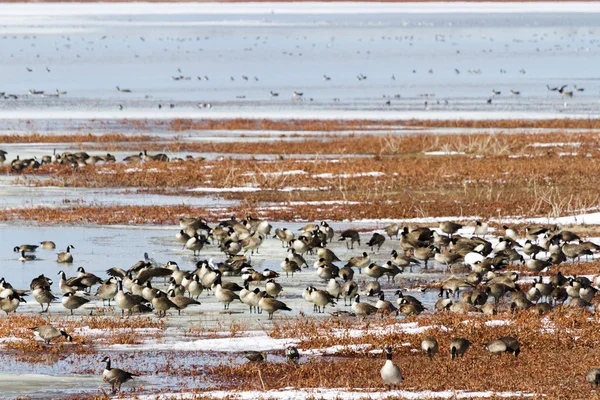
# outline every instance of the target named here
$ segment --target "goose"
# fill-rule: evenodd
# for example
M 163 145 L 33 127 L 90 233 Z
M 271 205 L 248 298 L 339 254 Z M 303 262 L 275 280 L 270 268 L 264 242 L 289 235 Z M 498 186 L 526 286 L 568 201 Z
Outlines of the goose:
M 147 281 L 146 284 L 146 288 L 145 286 L 142 290 L 141 295 L 146 301 L 151 302 L 154 298 L 158 296 L 161 291 L 157 289 L 152 287 L 151 282 L 152 281 Z
M 241 241 L 242 245 L 242 248 L 244 252 L 251 251 L 251 254 L 254 254 L 255 250 L 258 255 L 258 249 L 262 243 L 263 239 L 262 235 L 257 236 L 259 237 L 255 237 L 253 236 L 248 238 Z
M 269 320 L 272 320 L 273 314 L 277 311 L 292 311 L 286 304 L 278 300 L 272 298 L 268 296 L 264 291 L 260 293 L 264 293 L 262 298 L 258 301 L 258 307 L 265 311 L 269 314 Z
M 334 236 L 334 232 L 333 228 L 329 226 L 329 224 L 325 221 L 321 221 L 319 229 L 320 232 L 324 233 L 327 239 L 330 243 L 332 241 Z
M 346 241 L 347 248 L 349 249 L 353 249 L 354 243 L 355 242 L 357 242 L 359 246 L 360 244 L 360 238 L 359 234 L 356 230 L 348 229 L 343 232 L 340 236 L 339 241 Z M 348 241 L 345 240 L 348 239 Z
M 295 235 L 292 231 L 286 228 L 282 229 L 278 228 L 275 231 L 275 236 L 274 234 L 273 238 L 277 238 L 281 241 L 282 247 L 288 247 L 290 242 L 294 239 Z
M 442 221 L 444 222 L 440 222 L 439 227 L 441 231 L 451 237 L 454 234 L 459 230 L 463 228 L 463 225 L 449 221 Z
M 326 287 L 326 290 L 329 295 L 339 300 L 340 295 L 342 291 L 342 287 L 338 281 L 334 278 L 331 278 L 328 283 Z
M 398 238 L 400 227 L 401 226 L 395 223 L 390 225 L 389 225 L 384 228 L 385 233 L 387 234 L 390 240 L 392 240 L 392 237 L 395 236 L 397 240 Z
M 204 289 L 204 288 L 201 282 L 200 283 L 200 278 L 198 275 L 194 274 L 190 283 L 188 287 L 188 292 L 190 296 L 191 297 L 196 296 L 196 300 L 201 295 Z
M 205 244 L 209 244 L 210 242 L 203 236 L 198 236 L 197 234 L 192 237 L 186 242 L 185 247 L 186 248 L 193 251 L 194 256 L 199 255 L 200 252 L 203 248 Z
M 120 390 L 122 384 L 132 379 L 138 375 L 128 372 L 118 368 L 111 368 L 111 360 L 109 356 L 107 356 L 102 359 L 102 362 L 107 363 L 103 372 L 103 381 L 110 383 L 112 387 L 112 392 L 115 393 Z
M 124 293 L 123 288 L 123 280 L 119 279 L 118 284 L 119 288 L 117 293 L 114 298 L 115 303 L 122 311 L 123 316 L 126 309 L 131 315 L 132 309 L 136 306 L 146 301 L 140 296 L 136 296 L 130 293 Z
M 86 287 L 80 281 L 77 277 L 73 277 L 68 279 L 66 278 L 66 274 L 62 270 L 57 273 L 61 278 L 59 282 L 59 287 L 62 293 L 74 293 L 80 290 L 84 290 Z
M 499 340 L 503 342 L 506 346 L 506 352 L 511 353 L 516 357 L 520 354 L 520 345 L 518 341 L 518 340 L 513 337 L 509 336 L 505 336 L 498 339 Z
M 464 354 L 468 349 L 471 343 L 466 339 L 464 338 L 454 338 L 450 343 L 450 347 L 451 359 L 455 359 L 457 355 L 463 356 Z
M 433 360 L 433 356 L 438 353 L 439 348 L 438 347 L 438 343 L 436 339 L 432 337 L 427 337 L 422 341 L 421 346 L 421 348 L 423 352 L 427 353 L 428 357 Z
M 379 266 L 374 263 L 371 263 L 370 265 L 365 268 L 365 273 L 369 276 L 376 279 L 374 280 L 377 281 L 386 273 L 386 268 Z
M 10 293 L 6 298 L 0 298 L 0 309 L 6 312 L 7 316 L 11 312 L 16 312 L 16 310 L 19 306 L 21 302 L 26 302 L 19 294 L 15 293 Z
M 282 290 L 282 286 L 273 279 L 269 279 L 266 283 L 265 286 L 265 290 L 269 295 L 274 297 L 275 298 L 277 297 Z
M 511 89 L 510 91 L 512 95 L 517 96 L 519 96 L 521 92 L 520 91 L 516 91 Z
M 358 315 L 364 317 L 377 313 L 378 309 L 374 306 L 368 303 L 361 303 L 360 300 L 360 295 L 357 294 L 354 299 L 354 301 L 352 305 L 352 310 Z
M 482 236 L 484 239 L 488 232 L 488 223 L 486 222 L 476 221 L 476 226 L 473 233 L 474 236 Z
M 115 278 L 112 277 L 102 283 L 98 288 L 95 295 L 101 297 L 104 306 L 105 301 L 108 301 L 108 305 L 110 308 L 110 301 L 114 299 L 118 291 L 118 284 Z
M 240 300 L 239 295 L 228 289 L 224 289 L 221 284 L 221 280 L 219 276 L 215 282 L 215 295 L 218 301 L 222 302 L 224 305 L 224 309 L 228 311 L 230 303 L 236 300 Z
M 169 158 L 166 154 L 160 153 L 153 155 L 148 155 L 146 150 L 144 150 L 143 153 L 142 159 L 146 161 L 169 162 Z
M 423 247 L 418 247 L 414 249 L 414 258 L 415 258 L 421 261 L 424 261 L 424 268 L 427 269 L 428 265 L 428 260 L 433 257 L 435 257 L 437 247 L 430 245 L 431 246 Z
M 526 255 L 530 256 L 531 259 L 535 259 L 537 254 L 541 252 L 544 252 L 545 250 L 544 248 L 538 245 L 533 244 L 530 240 L 526 240 L 526 241 L 523 247 L 523 251 Z
M 271 90 L 270 92 L 270 96 L 273 97 L 278 97 L 279 95 L 280 94 Z
M 327 292 L 323 290 L 318 290 L 310 286 L 309 295 L 310 296 L 309 301 L 315 305 L 319 313 L 325 313 L 325 307 L 329 304 L 336 305 L 334 298 Z
M 57 262 L 60 263 L 72 263 L 73 261 L 73 257 L 71 253 L 70 254 L 70 250 L 75 248 L 71 245 L 68 245 L 66 250 L 67 251 L 58 253 L 57 258 Z
M 49 345 L 53 339 L 57 339 L 63 336 L 68 342 L 72 342 L 72 337 L 68 333 L 63 330 L 60 330 L 51 325 L 44 325 L 46 326 L 33 327 L 29 329 L 37 333 L 39 337 L 43 339 L 45 343 Z
M 347 306 L 347 299 L 352 299 L 358 293 L 358 289 L 359 289 L 358 285 L 355 281 L 351 280 L 347 280 L 342 287 L 342 294 L 344 298 L 345 305 Z
M 392 347 L 388 345 L 385 349 L 386 361 L 380 371 L 380 375 L 386 386 L 390 391 L 392 387 L 397 387 L 401 383 L 403 379 L 402 374 L 400 369 L 397 365 L 393 363 L 392 358 Z
M 366 284 L 365 289 L 365 293 L 369 296 L 373 296 L 378 295 L 381 291 L 381 286 L 379 282 L 375 281 L 371 281 Z
M 351 266 L 347 265 L 339 269 L 338 273 L 338 277 L 342 279 L 345 282 L 352 280 L 354 276 L 354 271 Z
M 398 254 L 396 250 L 392 250 L 391 254 L 392 258 L 391 257 L 391 262 L 401 268 L 407 267 L 411 268 L 411 272 L 412 270 L 412 265 L 419 265 L 419 261 L 414 258 L 408 256 L 403 254 Z
M 382 293 L 379 293 L 379 299 L 375 305 L 375 306 L 378 310 L 378 312 L 383 316 L 384 315 L 395 313 L 397 316 L 398 310 L 390 301 L 385 300 L 385 296 L 384 292 L 380 292 Z
M 362 252 L 362 256 L 357 256 L 351 257 L 348 261 L 347 266 L 358 268 L 359 272 L 364 268 L 370 265 L 370 258 L 366 252 Z
M 34 255 L 29 254 L 29 255 L 25 253 L 26 252 L 22 250 L 20 253 L 21 254 L 18 260 L 22 262 L 31 261 L 32 261 L 36 259 L 36 256 Z
M 77 296 L 70 292 L 68 292 L 63 295 L 61 302 L 64 307 L 69 310 L 72 316 L 74 310 L 89 302 L 91 300 L 78 296 Z
M 39 246 L 37 245 L 30 245 L 24 244 L 26 245 L 15 246 L 13 250 L 15 252 L 35 252 Z
M 131 93 L 131 90 L 129 89 L 123 89 L 118 86 L 116 86 L 116 90 L 121 93 Z
M 155 310 L 157 310 L 159 318 L 161 317 L 165 317 L 166 313 L 169 309 L 174 308 L 178 309 L 178 306 L 163 292 L 159 291 L 156 295 L 152 300 L 152 304 Z
M 93 286 L 97 284 L 101 284 L 103 282 L 102 279 L 95 275 L 91 273 L 87 273 L 83 267 L 80 267 L 77 269 L 78 273 L 77 277 L 79 282 L 80 282 L 89 289 Z
M 379 251 L 385 241 L 385 236 L 382 235 L 378 233 L 374 233 L 368 243 L 367 241 L 367 246 L 371 247 L 371 248 L 372 253 L 374 251 L 374 247 L 377 247 L 377 251 Z
M 50 291 L 49 287 L 40 287 L 35 288 L 32 293 L 36 301 L 41 305 L 42 309 L 41 313 L 47 312 L 50 304 L 52 301 L 57 299 Z M 43 305 L 47 304 L 45 311 Z
M 592 368 L 587 372 L 586 376 L 586 380 L 589 384 L 590 382 L 590 387 L 593 389 L 597 389 L 599 384 L 600 384 L 600 368 Z
M 329 249 L 321 247 L 316 248 L 316 254 L 319 259 L 324 259 L 326 263 L 329 263 L 341 261 L 335 254 L 334 252 Z
M 249 361 L 254 362 L 258 362 L 265 361 L 267 358 L 267 354 L 263 352 L 253 351 L 246 351 L 245 350 L 244 355 Z
M 52 241 L 44 241 L 40 242 L 42 248 L 46 250 L 54 250 L 56 247 L 55 243 Z

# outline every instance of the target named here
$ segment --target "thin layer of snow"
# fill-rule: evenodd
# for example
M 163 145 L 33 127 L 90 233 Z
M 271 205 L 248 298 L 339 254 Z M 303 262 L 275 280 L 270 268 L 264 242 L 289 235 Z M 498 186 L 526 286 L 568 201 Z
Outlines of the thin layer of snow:
M 502 326 L 511 325 L 512 323 L 512 321 L 508 320 L 492 320 L 490 321 L 486 321 L 485 324 L 487 326 Z
M 365 177 L 369 176 L 370 177 L 376 177 L 383 176 L 386 174 L 382 172 L 373 171 L 371 172 L 358 173 L 350 174 L 337 174 L 327 173 L 315 174 L 311 176 L 314 178 L 346 178 Z
M 43 15 L 47 17 L 71 15 L 101 15 L 124 16 L 135 14 L 158 15 L 198 14 L 219 15 L 244 14 L 259 15 L 284 14 L 288 15 L 301 14 L 315 15 L 332 14 L 411 14 L 466 13 L 480 14 L 499 13 L 600 13 L 600 3 L 588 2 L 562 2 L 482 3 L 462 2 L 405 3 L 355 2 L 331 3 L 324 2 L 288 3 L 238 3 L 233 8 L 230 4 L 218 3 L 136 3 L 115 3 L 108 7 L 101 3 L 57 3 L 47 4 L 25 3 L 3 5 L 3 16 L 32 16 Z
M 518 392 L 497 392 L 489 391 L 481 392 L 459 391 L 450 390 L 442 391 L 420 391 L 394 390 L 382 392 L 357 389 L 348 390 L 343 388 L 326 388 L 304 389 L 287 388 L 280 390 L 258 391 L 241 391 L 237 392 L 227 391 L 209 391 L 201 393 L 206 397 L 218 398 L 253 399 L 263 398 L 284 399 L 307 399 L 311 398 L 322 399 L 383 399 L 392 398 L 415 399 L 481 398 L 496 397 L 510 398 L 511 397 L 533 397 L 537 394 Z M 188 398 L 188 394 L 175 394 L 174 397 L 183 399 Z M 151 397 L 140 396 L 140 399 L 150 399 Z
M 261 191 L 261 188 L 249 187 L 228 187 L 224 188 L 206 187 L 200 187 L 196 188 L 188 189 L 188 191 L 193 192 L 199 192 L 216 193 L 239 192 L 254 192 Z
M 425 152 L 422 154 L 427 155 L 464 155 L 465 153 L 466 152 L 452 151 L 428 151 L 430 152 Z
M 539 143 L 533 143 L 529 145 L 532 147 L 566 147 L 568 146 L 573 147 L 577 147 L 581 146 L 581 142 L 557 142 L 541 143 L 537 142 Z
M 152 340 L 148 340 L 141 344 L 131 345 L 127 345 L 115 344 L 108 347 L 110 350 L 129 351 L 201 351 L 234 352 L 240 352 L 249 350 L 264 351 L 281 350 L 290 345 L 298 342 L 292 339 L 273 339 L 263 332 L 255 331 L 247 331 L 242 337 L 210 338 L 195 340 L 181 340 L 176 338 L 172 340 L 163 339 L 162 341 Z
M 300 354 L 313 355 L 333 355 L 341 353 L 347 351 L 364 351 L 372 347 L 370 344 L 360 344 L 356 345 L 338 345 L 324 348 L 320 349 L 316 349 L 300 350 Z
M 270 176 L 274 177 L 292 175 L 301 175 L 306 174 L 306 172 L 302 170 L 288 170 L 290 171 L 270 172 L 259 172 L 261 173 L 248 172 L 241 175 L 244 176 L 256 176 L 254 175 Z

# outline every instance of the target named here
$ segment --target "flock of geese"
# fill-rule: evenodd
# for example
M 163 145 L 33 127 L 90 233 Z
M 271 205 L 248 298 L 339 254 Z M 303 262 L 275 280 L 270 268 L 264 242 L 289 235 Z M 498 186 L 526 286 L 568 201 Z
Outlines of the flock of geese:
M 414 268 L 430 269 L 433 259 L 447 272 L 464 274 L 464 278 L 453 276 L 417 291 L 439 290 L 439 298 L 434 307 L 437 312 L 494 314 L 506 310 L 530 310 L 541 315 L 560 305 L 589 310 L 600 285 L 600 277 L 564 276 L 559 272 L 545 280 L 539 275 L 529 289 L 522 289 L 518 272 L 503 270 L 516 263 L 535 273 L 547 270 L 560 263 L 594 255 L 600 247 L 559 226 L 530 226 L 520 232 L 506 225 L 494 243 L 485 239 L 490 230 L 486 222 L 477 222 L 473 228 L 449 221 L 441 222 L 438 228 L 408 227 L 392 224 L 373 234 L 366 243 L 357 230 L 348 229 L 338 234 L 326 221 L 307 224 L 301 228 L 298 234 L 287 228 L 273 228 L 269 221 L 249 217 L 242 219 L 232 218 L 211 226 L 203 218 L 182 217 L 175 239 L 183 248 L 199 256 L 207 245 L 216 245 L 226 258 L 221 262 L 199 259 L 194 270 L 182 270 L 175 260 L 160 264 L 147 255 L 128 269 L 111 268 L 106 271 L 108 278 L 101 278 L 79 267 L 75 276 L 69 277 L 61 270 L 58 287 L 62 294 L 61 305 L 72 314 L 75 310 L 95 299 L 114 304 L 123 313 L 154 313 L 164 318 L 170 310 L 180 312 L 190 306 L 200 306 L 199 297 L 203 292 L 209 293 L 228 310 L 233 302 L 248 306 L 250 314 L 266 312 L 271 320 L 275 312 L 292 311 L 280 298 L 284 290 L 281 274 L 293 282 L 295 274 L 306 274 L 307 269 L 313 269 L 314 282 L 302 292 L 302 299 L 313 306 L 314 313 L 324 313 L 327 306 L 333 308 L 341 298 L 351 302 L 350 310 L 337 309 L 329 313 L 335 316 L 368 318 L 377 315 L 417 315 L 428 309 L 418 298 L 403 293 L 407 288 L 395 288 L 396 302 L 387 301 L 380 279 L 395 283 L 395 277 Z M 25 297 L 32 295 L 45 313 L 57 298 L 52 290 L 53 281 L 42 274 L 33 279 L 28 290 L 15 289 L 4 278 L 0 279 L 0 308 L 7 313 L 15 312 Z M 266 268 L 259 272 L 252 264 L 251 256 L 270 238 L 279 240 L 286 255 L 280 263 L 281 273 Z M 399 367 L 393 363 L 391 346 L 385 348 L 386 361 L 381 370 L 381 378 L 389 388 L 399 384 L 403 378 Z M 518 338 L 502 337 L 487 343 L 486 348 L 491 354 L 512 353 L 516 358 L 521 350 Z M 115 390 L 136 375 L 112 367 L 108 356 L 103 376 Z M 343 266 L 335 265 L 341 260 L 330 247 L 333 240 L 344 241 L 347 250 L 367 246 L 363 251 L 348 258 Z M 71 341 L 71 336 L 62 330 L 49 325 L 33 328 L 45 342 L 62 338 Z M 387 240 L 399 243 L 387 262 L 380 264 L 371 259 Z M 470 346 L 468 338 L 454 338 L 448 347 L 452 359 L 464 355 Z M 57 246 L 47 240 L 37 245 L 16 245 L 13 250 L 22 254 L 33 253 L 39 248 L 51 250 Z M 422 341 L 422 351 L 432 358 L 440 351 L 437 339 L 429 337 Z M 600 370 L 592 369 L 586 378 L 594 387 L 600 383 Z M 71 245 L 59 255 L 57 262 L 72 263 Z M 252 361 L 266 360 L 265 353 L 247 352 L 246 357 Z M 165 279 L 165 291 L 155 287 L 154 279 Z M 361 289 L 355 273 L 364 273 L 366 281 Z M 242 285 L 225 278 L 242 277 Z M 375 303 L 360 300 L 374 296 L 378 299 Z M 472 229 L 470 237 L 458 233 Z M 304 257 L 315 256 L 312 265 Z M 294 355 L 294 348 L 285 350 Z

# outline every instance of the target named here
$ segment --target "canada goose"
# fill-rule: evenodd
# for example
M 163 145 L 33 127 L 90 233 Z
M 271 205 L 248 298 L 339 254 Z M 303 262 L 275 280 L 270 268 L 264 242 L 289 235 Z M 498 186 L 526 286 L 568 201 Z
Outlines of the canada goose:
M 403 379 L 400 368 L 392 362 L 392 347 L 388 345 L 385 349 L 386 361 L 380 371 L 380 375 L 389 391 L 393 387 L 397 387 L 401 383 Z
M 340 236 L 339 241 L 346 241 L 347 238 L 348 240 L 346 243 L 348 249 L 353 249 L 354 243 L 354 242 L 358 242 L 358 245 L 360 245 L 360 238 L 359 234 L 356 230 L 348 229 L 350 230 L 345 230 Z
M 392 250 L 391 254 L 392 258 L 391 260 L 393 264 L 394 264 L 402 268 L 406 267 L 410 267 L 412 272 L 412 264 L 419 265 L 419 261 L 414 258 L 407 256 L 403 254 L 398 254 L 396 250 Z
M 245 357 L 252 362 L 258 362 L 265 361 L 267 358 L 267 354 L 263 352 L 253 351 L 245 351 L 244 354 Z
M 359 287 L 357 283 L 351 280 L 347 280 L 342 287 L 342 294 L 344 298 L 345 306 L 347 306 L 347 299 L 352 299 L 358 292 Z
M 463 225 L 449 221 L 442 221 L 444 222 L 440 222 L 439 227 L 441 231 L 451 237 L 454 234 L 463 227 Z
M 545 270 L 551 266 L 551 263 L 547 261 L 543 260 L 539 260 L 532 258 L 534 259 L 531 259 L 527 260 L 525 264 L 528 269 L 535 272 L 540 272 Z
M 368 243 L 367 241 L 367 246 L 371 247 L 371 248 L 372 253 L 374 251 L 374 247 L 377 247 L 378 252 L 385 241 L 385 236 L 382 235 L 378 233 L 374 233 Z
M 215 295 L 218 301 L 223 302 L 225 310 L 229 309 L 229 304 L 235 300 L 240 300 L 239 295 L 228 289 L 224 289 L 222 286 L 220 277 L 219 276 L 215 282 Z
M 357 268 L 360 272 L 362 268 L 364 268 L 370 265 L 370 258 L 366 252 L 362 252 L 362 256 L 357 256 L 351 257 L 348 261 L 347 265 Z
M 513 337 L 509 336 L 505 336 L 498 339 L 499 340 L 505 343 L 506 347 L 506 352 L 512 353 L 516 358 L 520 353 L 520 345 L 518 341 L 518 340 Z
M 185 248 L 185 245 L 191 237 L 191 236 L 186 233 L 182 228 L 176 235 L 176 240 L 183 245 L 183 248 Z
M 379 293 L 379 299 L 375 305 L 375 306 L 379 311 L 383 318 L 383 315 L 392 314 L 392 313 L 397 314 L 398 310 L 390 301 L 386 300 L 385 301 L 385 296 L 384 292 L 380 292 L 382 293 Z
M 143 297 L 134 295 L 130 293 L 124 293 L 123 288 L 123 280 L 119 279 L 118 283 L 119 289 L 117 293 L 114 298 L 115 303 L 122 311 L 123 316 L 126 309 L 131 314 L 133 307 L 146 301 Z
M 342 287 L 338 281 L 334 278 L 331 278 L 328 283 L 326 287 L 326 289 L 327 293 L 338 300 L 340 296 L 342 291 Z
M 40 242 L 42 248 L 46 250 L 54 250 L 56 247 L 55 243 L 52 241 L 44 241 Z
M 186 248 L 193 251 L 193 256 L 199 255 L 200 252 L 203 248 L 205 244 L 209 244 L 210 243 L 204 236 L 200 236 L 196 234 L 188 240 L 185 245 L 185 249 Z
M 269 314 L 269 319 L 272 320 L 274 312 L 279 311 L 292 311 L 286 304 L 280 301 L 266 296 L 268 296 L 265 292 L 263 296 L 258 303 L 258 307 L 265 311 Z
M 159 318 L 166 316 L 166 311 L 172 308 L 179 309 L 177 305 L 163 292 L 158 292 L 156 296 L 152 300 L 152 304 L 154 308 L 158 313 Z
M 390 239 L 390 241 L 394 235 L 398 240 L 398 237 L 400 229 L 400 225 L 399 225 L 395 223 L 390 225 L 389 225 L 384 228 L 385 233 L 387 234 Z
M 473 233 L 474 236 L 482 236 L 484 239 L 488 232 L 488 223 L 486 222 L 476 221 L 476 226 Z
M 128 381 L 134 379 L 132 378 L 138 375 L 124 371 L 124 370 L 116 368 L 111 368 L 111 358 L 107 356 L 103 358 L 102 362 L 107 363 L 103 372 L 103 381 L 107 382 L 111 384 L 113 393 L 115 393 L 120 389 L 122 384 Z
M 371 263 L 370 265 L 365 268 L 365 273 L 369 276 L 373 278 L 377 281 L 383 276 L 386 271 L 386 268 L 379 266 L 374 263 Z
M 36 250 L 39 246 L 37 245 L 28 245 L 24 244 L 26 245 L 15 246 L 13 250 L 15 252 L 35 252 Z
M 334 298 L 328 292 L 311 287 L 309 289 L 309 301 L 313 303 L 316 307 L 317 311 L 320 313 L 325 313 L 325 307 L 329 304 L 336 305 Z
M 281 242 L 282 247 L 289 247 L 289 244 L 295 237 L 294 233 L 290 230 L 286 228 L 282 229 L 279 228 L 275 230 L 275 234 L 272 238 L 278 238 Z
M 596 388 L 597 390 L 599 383 L 600 385 L 600 368 L 592 368 L 587 372 L 586 377 L 586 381 L 589 382 L 592 389 Z
M 352 305 L 352 309 L 357 315 L 365 317 L 377 313 L 378 309 L 374 306 L 368 303 L 361 303 L 360 300 L 360 295 L 357 294 L 354 299 L 354 301 Z
M 196 300 L 202 293 L 204 288 L 200 281 L 200 277 L 198 275 L 194 274 L 190 283 L 187 289 L 190 296 L 191 297 L 196 296 Z
M 42 313 L 47 312 L 50 304 L 50 303 L 57 298 L 50 291 L 49 287 L 44 287 L 40 286 L 35 288 L 32 292 L 35 300 L 41 305 L 42 309 Z M 44 310 L 43 304 L 47 304 L 46 310 Z
M 265 286 L 265 290 L 270 296 L 277 297 L 282 290 L 282 286 L 273 279 L 269 279 L 266 283 Z
M 85 286 L 89 289 L 93 286 L 97 284 L 100 284 L 104 281 L 97 276 L 91 273 L 87 273 L 82 266 L 77 269 L 78 273 L 77 278 L 80 283 Z
M 373 296 L 377 295 L 382 291 L 380 282 L 374 281 L 370 281 L 365 286 L 364 292 L 367 293 L 367 296 Z
M 316 254 L 318 258 L 323 259 L 328 263 L 336 262 L 341 261 L 335 254 L 334 252 L 329 249 L 320 247 L 316 249 Z
M 421 344 L 421 348 L 423 352 L 427 353 L 430 359 L 433 359 L 433 356 L 438 353 L 439 348 L 438 347 L 438 343 L 436 339 L 432 337 L 426 337 L 422 342 Z
M 123 89 L 118 86 L 116 86 L 116 90 L 121 93 L 131 93 L 131 90 L 129 89 Z
M 289 242 L 289 247 L 291 248 L 301 255 L 309 251 L 310 249 L 307 243 L 308 238 L 305 236 L 299 236 L 298 238 L 293 240 Z
M 98 296 L 103 300 L 103 306 L 108 299 L 108 305 L 110 308 L 110 301 L 114 299 L 118 291 L 118 284 L 115 278 L 112 277 L 102 283 L 98 288 L 96 292 L 96 296 Z
M 152 287 L 151 282 L 152 281 L 147 281 L 145 286 L 142 290 L 141 295 L 146 301 L 151 302 L 154 298 L 158 296 L 161 291 Z
M 191 305 L 201 305 L 201 303 L 189 297 L 180 296 L 176 296 L 175 291 L 173 290 L 169 290 L 168 294 L 169 296 L 169 300 L 175 304 L 178 311 L 178 315 L 180 315 L 181 311 Z
M 545 249 L 538 245 L 533 244 L 530 240 L 527 240 L 524 245 L 523 247 L 523 251 L 526 255 L 530 256 L 531 259 L 535 259 L 537 254 L 545 251 Z
M 0 298 L 0 309 L 6 312 L 7 316 L 11 312 L 15 312 L 19 306 L 21 302 L 27 302 L 17 293 L 14 292 L 9 294 L 4 298 Z
M 450 347 L 451 359 L 455 359 L 457 355 L 463 356 L 464 354 L 468 349 L 471 343 L 466 339 L 464 338 L 456 338 L 451 340 Z
M 292 278 L 295 272 L 299 272 L 302 270 L 301 269 L 295 261 L 292 261 L 288 259 L 290 258 L 285 258 L 285 259 L 280 265 L 282 270 L 286 273 L 286 277 L 289 277 L 290 272 L 292 274 Z
M 56 339 L 62 337 L 66 337 L 67 341 L 72 342 L 72 337 L 67 333 L 63 330 L 59 330 L 51 325 L 47 325 L 43 326 L 30 328 L 28 328 L 38 333 L 39 337 L 43 339 L 46 344 L 50 344 L 51 340 Z
M 19 261 L 24 262 L 28 261 L 32 261 L 36 259 L 36 256 L 34 255 L 29 254 L 29 255 L 25 253 L 26 252 L 22 250 L 20 253 L 21 253 L 20 257 L 18 259 Z
M 288 346 L 285 352 L 286 360 L 291 361 L 295 363 L 297 363 L 300 357 L 300 356 L 299 352 L 297 348 L 293 346 Z
M 169 161 L 169 157 L 165 154 L 161 153 L 159 153 L 155 155 L 148 155 L 146 150 L 143 150 L 143 154 L 142 159 L 146 161 L 150 161 L 167 162 Z
M 424 268 L 427 269 L 428 260 L 433 257 L 435 257 L 436 251 L 436 247 L 432 245 L 425 247 L 420 247 L 414 248 L 414 258 L 415 258 L 421 261 L 424 261 Z
M 66 250 L 67 251 L 58 253 L 57 260 L 58 263 L 72 263 L 73 261 L 73 257 L 71 253 L 70 252 L 71 249 L 75 249 L 72 245 L 68 245 Z
M 77 296 L 70 292 L 68 292 L 63 295 L 61 302 L 64 307 L 69 310 L 72 316 L 74 310 L 89 302 L 91 300 L 78 296 Z

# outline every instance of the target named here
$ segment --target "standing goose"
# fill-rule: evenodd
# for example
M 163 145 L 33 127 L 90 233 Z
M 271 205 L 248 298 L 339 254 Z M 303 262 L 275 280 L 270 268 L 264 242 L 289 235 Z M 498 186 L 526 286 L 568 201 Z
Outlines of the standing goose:
M 59 282 L 59 287 L 62 293 L 75 293 L 79 290 L 84 290 L 87 286 L 83 285 L 77 277 L 72 277 L 67 280 L 66 275 L 61 269 L 58 274 L 61 278 Z
M 374 306 L 368 303 L 361 303 L 360 300 L 360 295 L 357 294 L 354 301 L 352 305 L 353 310 L 357 315 L 365 317 L 377 313 L 378 309 Z
M 169 300 L 173 302 L 177 307 L 178 313 L 178 315 L 180 315 L 182 310 L 186 308 L 190 305 L 200 305 L 201 303 L 196 300 L 192 299 L 191 297 L 177 296 L 176 295 L 174 290 L 169 290 L 168 294 L 169 296 Z
M 134 377 L 138 375 L 127 372 L 121 369 L 115 368 L 111 368 L 111 358 L 107 356 L 101 361 L 107 363 L 103 372 L 103 381 L 107 382 L 111 384 L 113 393 L 115 393 L 120 389 L 122 384 L 130 380 Z
M 103 282 L 99 277 L 91 273 L 87 273 L 83 267 L 80 267 L 77 269 L 78 273 L 77 277 L 81 284 L 82 284 L 88 288 L 88 292 L 90 290 L 92 286 L 99 284 Z
M 203 236 L 198 236 L 198 234 L 197 234 L 193 236 L 184 244 L 186 248 L 193 251 L 194 256 L 199 255 L 200 252 L 203 248 L 205 244 L 209 244 L 210 242 Z
M 71 249 L 75 249 L 72 245 L 68 245 L 66 250 L 67 251 L 58 253 L 57 260 L 58 263 L 72 263 L 73 261 L 73 257 L 71 253 L 70 252 Z
M 286 277 L 289 277 L 290 272 L 291 273 L 293 278 L 294 273 L 296 272 L 300 272 L 301 270 L 300 266 L 294 261 L 289 259 L 290 258 L 285 258 L 285 259 L 280 265 L 282 270 L 286 273 Z
M 96 295 L 103 299 L 103 305 L 108 299 L 108 305 L 110 308 L 110 303 L 116 295 L 118 291 L 118 284 L 115 278 L 111 277 L 100 285 L 97 290 Z
M 266 292 L 260 292 L 264 295 L 261 298 L 258 303 L 258 307 L 265 311 L 269 314 L 269 320 L 272 320 L 273 314 L 277 311 L 292 311 L 286 304 L 278 300 L 272 298 L 267 296 Z
M 370 265 L 370 259 L 367 253 L 363 252 L 362 256 L 357 256 L 351 257 L 348 261 L 347 266 L 355 267 L 360 270 Z
M 24 244 L 26 245 L 15 246 L 13 250 L 15 251 L 13 252 L 35 252 L 36 250 L 39 246 L 37 245 L 30 245 Z
M 269 279 L 266 283 L 265 286 L 265 290 L 269 295 L 274 297 L 275 298 L 277 297 L 282 290 L 282 286 L 273 279 Z
M 463 356 L 463 355 L 468 349 L 471 343 L 466 339 L 464 338 L 456 338 L 451 341 L 450 346 L 451 359 L 455 359 L 457 355 Z
M 392 387 L 397 387 L 401 383 L 403 379 L 400 368 L 392 362 L 392 349 L 390 345 L 385 348 L 386 361 L 380 371 L 380 374 L 383 381 L 388 390 L 391 390 Z
M 230 303 L 236 300 L 240 300 L 239 295 L 235 293 L 231 290 L 223 288 L 220 276 L 219 275 L 215 282 L 215 295 L 218 301 L 222 302 L 224 305 L 224 309 L 228 311 Z
M 67 333 L 64 330 L 60 330 L 51 325 L 47 325 L 43 326 L 30 328 L 30 329 L 38 333 L 39 337 L 43 339 L 46 344 L 50 344 L 51 340 L 60 338 L 61 337 L 66 337 L 67 341 L 72 342 L 72 337 Z
M 51 292 L 49 287 L 38 286 L 34 289 L 32 293 L 36 301 L 41 305 L 42 309 L 41 313 L 48 312 L 49 306 L 51 302 L 57 299 Z M 47 304 L 45 311 L 43 305 Z
M 118 283 L 119 289 L 117 293 L 114 298 L 116 304 L 122 311 L 123 316 L 126 309 L 131 315 L 132 310 L 135 306 L 139 305 L 145 302 L 144 298 L 140 296 L 136 296 L 130 293 L 124 293 L 123 288 L 123 281 L 119 279 Z
M 431 360 L 433 357 L 437 353 L 439 349 L 437 340 L 436 339 L 431 337 L 427 337 L 422 341 L 421 345 L 421 349 L 422 349 L 424 353 L 425 351 Z
M 344 231 L 340 236 L 339 241 L 346 241 L 347 248 L 349 249 L 353 249 L 354 243 L 354 242 L 358 242 L 358 245 L 360 245 L 360 237 L 358 231 L 351 229 Z M 348 239 L 348 241 L 345 240 Z
M 357 283 L 356 282 L 352 280 L 347 280 L 342 287 L 342 294 L 344 298 L 345 306 L 347 306 L 347 299 L 352 299 L 358 292 L 359 287 Z
M 73 315 L 73 310 L 77 309 L 83 305 L 89 302 L 90 300 L 77 296 L 72 293 L 69 292 L 64 294 L 61 302 L 63 306 L 71 312 L 71 315 Z
M 379 251 L 385 241 L 385 236 L 376 232 L 373 235 L 367 244 L 367 246 L 371 247 L 371 251 L 374 252 L 374 247 L 377 247 L 377 251 Z
M 439 228 L 450 237 L 463 227 L 463 225 L 449 221 L 445 221 L 440 223 Z
M 169 309 L 174 308 L 178 309 L 178 306 L 168 298 L 164 292 L 158 292 L 156 297 L 152 298 L 152 304 L 158 312 L 158 317 L 165 317 L 166 313 Z

